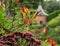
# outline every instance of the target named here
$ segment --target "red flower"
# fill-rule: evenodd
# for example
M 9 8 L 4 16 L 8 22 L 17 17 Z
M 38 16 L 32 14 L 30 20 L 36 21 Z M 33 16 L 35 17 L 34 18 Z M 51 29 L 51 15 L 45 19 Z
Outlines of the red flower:
M 23 12 L 25 7 L 25 6 L 21 6 L 20 8 Z
M 46 37 L 48 38 L 44 41 L 47 42 L 51 42 L 53 40 L 49 37 Z
M 31 20 L 30 20 L 27 18 L 22 18 L 22 20 L 26 22 L 27 23 L 29 23 L 33 21 Z
M 51 43 L 52 45 L 56 45 L 58 43 L 54 40 L 52 40 Z
M 54 46 L 58 43 L 57 42 L 49 37 L 46 39 L 46 42 L 48 42 L 52 45 L 50 46 Z
M 20 6 L 20 9 L 25 13 L 29 13 L 29 9 L 25 6 Z

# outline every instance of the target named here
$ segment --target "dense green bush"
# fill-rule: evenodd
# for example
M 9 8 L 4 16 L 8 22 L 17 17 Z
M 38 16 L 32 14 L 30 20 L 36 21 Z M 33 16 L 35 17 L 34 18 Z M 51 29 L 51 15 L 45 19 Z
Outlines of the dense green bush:
M 60 33 L 59 35 L 60 30 L 59 32 L 60 29 L 58 27 L 54 28 L 55 29 L 51 28 L 53 29 L 48 31 L 49 33 L 50 38 L 51 37 L 59 43 L 60 43 L 60 35 L 59 37 Z M 49 32 L 49 31 L 50 31 L 51 32 Z
M 49 1 L 51 2 L 47 2 L 46 6 L 45 6 L 47 11 L 49 12 L 47 13 L 51 13 L 55 11 L 56 10 L 60 10 L 60 4 L 58 2 L 54 1 Z
M 25 5 L 29 8 L 34 8 L 35 10 L 38 6 L 38 2 L 41 1 L 42 3 L 43 8 L 44 6 L 43 2 L 44 4 L 44 0 L 21 0 L 20 3 L 21 5 Z
M 5 26 L 8 22 L 8 21 L 4 16 L 4 11 L 2 7 L 0 7 L 0 26 L 1 24 Z
M 51 27 L 55 27 L 60 25 L 60 15 L 58 16 L 50 21 L 49 23 L 48 21 L 48 26 Z
M 49 21 L 56 17 L 57 17 L 60 12 L 60 10 L 57 10 L 49 14 L 49 16 L 47 16 L 47 21 Z
M 60 35 L 59 37 L 60 33 L 60 30 L 59 32 L 60 28 L 56 27 L 57 28 L 49 28 L 49 30 L 47 30 L 47 31 L 43 36 L 42 40 L 44 40 L 48 37 L 50 37 L 55 40 L 58 42 L 56 43 L 60 43 Z

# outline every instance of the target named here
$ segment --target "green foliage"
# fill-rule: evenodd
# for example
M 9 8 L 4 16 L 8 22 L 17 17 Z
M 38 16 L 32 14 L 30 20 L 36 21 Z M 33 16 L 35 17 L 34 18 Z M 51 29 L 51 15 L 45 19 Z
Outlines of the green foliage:
M 0 15 L 2 15 L 3 11 L 3 9 L 0 5 Z
M 47 21 L 49 21 L 58 16 L 59 13 L 60 15 L 60 10 L 57 10 L 49 14 L 49 16 L 47 16 Z
M 43 36 L 42 40 L 44 40 L 48 37 L 50 37 L 55 40 L 58 42 L 56 43 L 60 43 L 60 35 L 59 37 L 60 33 L 60 30 L 59 32 L 60 28 L 60 27 L 58 28 L 59 27 L 54 28 L 50 28 L 50 26 L 48 31 L 47 29 L 47 31 Z
M 60 10 L 60 4 L 56 1 L 50 0 L 52 1 L 45 2 L 45 6 L 44 4 L 46 11 L 47 9 L 48 13 L 51 13 L 55 11 L 56 10 Z
M 3 14 L 4 12 L 4 11 L 2 7 L 0 7 L 0 24 L 4 25 L 4 27 L 6 23 L 8 23 L 7 19 L 6 18 L 5 19 Z
M 55 27 L 60 25 L 60 15 L 58 16 L 50 21 L 49 23 L 48 21 L 48 26 L 51 27 Z
M 60 29 L 56 27 L 57 28 L 52 28 L 47 31 L 49 32 L 47 32 L 50 37 L 51 37 L 59 43 L 60 43 L 60 35 L 59 37 L 60 33 L 59 35 L 60 30 L 59 32 Z
M 40 25 L 38 25 L 37 23 L 34 23 L 34 21 L 32 20 L 32 25 L 30 25 L 30 23 L 29 24 L 27 24 L 22 21 L 21 13 L 20 15 L 21 11 L 14 5 L 14 2 L 12 2 L 12 3 L 10 2 L 11 3 L 9 7 L 9 4 L 7 4 L 8 9 L 12 11 L 11 13 L 16 13 L 16 14 L 14 14 L 14 16 L 13 16 L 8 21 L 7 18 L 4 17 L 4 11 L 2 7 L 0 7 L 0 25 L 2 25 L 4 27 L 11 30 L 10 31 L 19 30 L 20 32 L 25 32 L 26 31 L 27 32 L 26 26 L 28 26 L 30 29 L 28 31 L 30 31 L 33 32 L 34 35 L 36 38 L 40 37 L 42 34 L 43 37 L 42 40 L 45 40 L 47 36 L 49 36 L 52 37 L 54 40 L 58 41 L 60 43 L 60 36 L 59 35 L 60 35 L 60 31 L 59 31 L 60 29 L 57 30 L 55 30 L 55 28 L 56 26 L 60 26 L 60 15 L 58 16 L 58 14 L 60 14 L 60 10 L 55 11 L 49 14 L 49 16 L 47 16 L 47 21 L 49 22 L 47 24 L 50 27 L 49 30 L 47 30 L 46 34 L 40 33 L 39 34 L 35 34 L 35 32 L 34 32 L 35 30 L 37 31 L 38 29 L 40 29 Z M 36 9 L 38 5 L 38 2 L 41 1 L 43 3 L 43 0 L 34 0 L 34 1 L 30 0 L 28 1 L 28 0 L 21 0 L 22 2 L 21 4 L 19 4 L 19 7 L 20 5 L 26 5 L 28 8 L 33 9 L 33 8 Z M 53 5 L 51 6 L 51 3 L 48 8 L 50 7 L 51 9 L 48 10 L 54 11 L 53 10 L 51 10 L 52 8 L 54 8 L 54 10 L 55 10 L 55 8 L 58 8 L 57 7 Z M 30 11 L 33 13 L 31 15 L 29 14 L 26 15 L 29 16 L 29 19 L 31 19 L 32 18 L 32 15 L 35 12 L 35 10 Z M 4 34 L 7 33 L 2 28 L 0 28 L 0 33 L 4 33 Z M 42 5 L 43 7 L 45 7 L 45 5 Z M 11 6 L 13 6 L 11 7 Z M 15 8 L 17 8 L 15 9 Z M 14 9 L 12 10 L 12 9 Z M 12 22 L 10 23 L 10 22 Z M 13 4 L 13 5 L 12 5 Z M 59 6 L 58 6 L 59 7 Z M 7 10 L 7 9 L 6 9 Z M 49 12 L 49 11 L 48 11 Z M 52 28 L 51 28 L 52 27 Z M 34 31 L 33 30 L 34 30 Z
M 0 34 L 3 33 L 5 34 L 6 32 L 4 30 L 6 27 L 8 29 L 10 24 L 8 20 L 6 20 L 8 19 L 4 17 L 4 11 L 2 7 L 0 7 Z
M 44 0 L 21 0 L 20 4 L 22 5 L 26 5 L 27 7 L 31 9 L 32 8 L 36 9 L 38 6 L 39 2 L 42 2 L 42 5 L 44 8 L 43 4 L 44 6 L 43 2 L 44 4 Z

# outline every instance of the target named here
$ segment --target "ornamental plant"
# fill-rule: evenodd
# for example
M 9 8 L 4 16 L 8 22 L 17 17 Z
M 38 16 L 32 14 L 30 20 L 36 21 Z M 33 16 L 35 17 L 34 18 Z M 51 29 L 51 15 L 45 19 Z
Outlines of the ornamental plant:
M 40 46 L 41 45 L 41 41 L 33 37 L 33 34 L 29 32 L 25 32 L 23 33 L 16 31 L 13 32 L 8 34 L 3 35 L 5 34 L 0 34 L 0 39 L 1 37 L 0 42 L 0 46 L 5 46 L 3 45 L 9 46 L 7 45 L 12 46 Z M 22 42 L 23 42 L 23 43 L 22 44 Z

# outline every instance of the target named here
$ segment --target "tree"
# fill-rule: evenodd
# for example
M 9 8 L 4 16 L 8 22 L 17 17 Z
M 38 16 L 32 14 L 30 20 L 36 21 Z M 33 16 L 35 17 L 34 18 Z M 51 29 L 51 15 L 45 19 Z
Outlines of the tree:
M 50 13 L 56 10 L 59 10 L 60 8 L 60 4 L 54 0 L 53 2 L 52 0 L 44 3 L 46 4 L 44 5 L 46 10 L 49 12 L 47 13 Z

